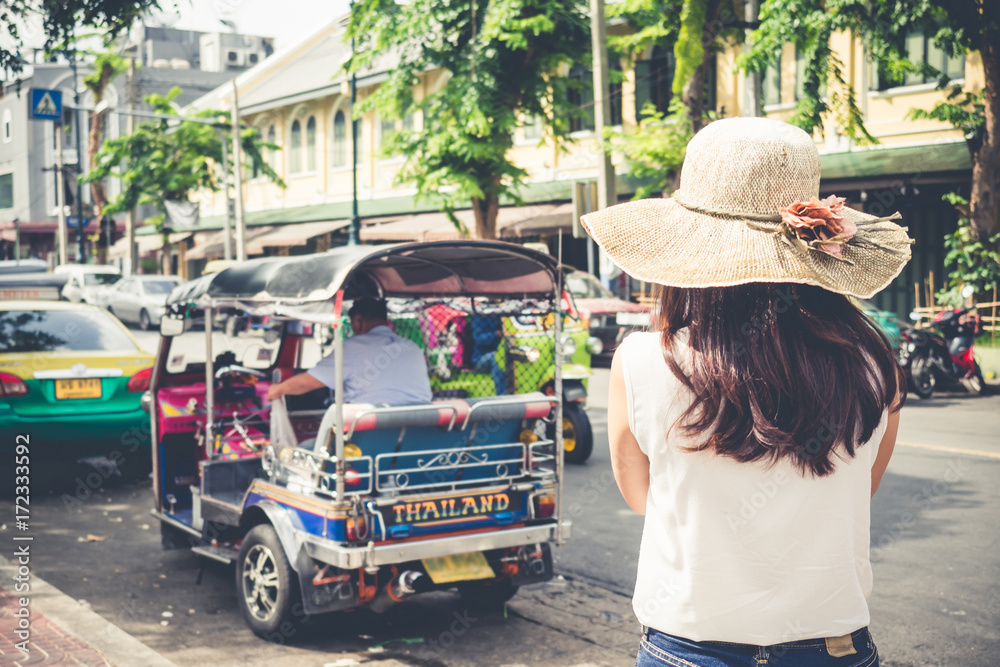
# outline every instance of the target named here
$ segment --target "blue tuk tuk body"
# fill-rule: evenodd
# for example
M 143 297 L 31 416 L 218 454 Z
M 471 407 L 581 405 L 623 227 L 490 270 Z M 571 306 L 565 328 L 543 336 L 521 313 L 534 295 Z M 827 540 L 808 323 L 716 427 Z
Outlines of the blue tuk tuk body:
M 415 593 L 454 588 L 476 604 L 500 604 L 511 597 L 521 585 L 552 578 L 551 545 L 568 539 L 570 523 L 561 519 L 562 433 L 549 425 L 561 419 L 561 402 L 543 392 L 474 398 L 449 396 L 421 405 L 393 406 L 343 403 L 340 390 L 331 406 L 264 400 L 269 384 L 299 370 L 308 322 L 335 324 L 334 361 L 343 361 L 342 301 L 372 294 L 409 308 L 445 301 L 474 312 L 551 312 L 561 295 L 556 262 L 549 256 L 509 244 L 471 241 L 342 248 L 320 255 L 252 260 L 182 286 L 171 294 L 151 383 L 155 508 L 165 548 L 190 548 L 201 556 L 235 564 L 239 605 L 252 630 L 269 638 L 304 616 L 366 606 L 379 612 Z M 268 315 L 282 337 L 267 368 L 254 370 L 212 351 L 214 319 L 228 312 Z M 205 317 L 206 362 L 170 367 L 172 341 L 184 331 L 184 318 Z M 553 333 L 558 356 L 561 335 L 557 325 Z

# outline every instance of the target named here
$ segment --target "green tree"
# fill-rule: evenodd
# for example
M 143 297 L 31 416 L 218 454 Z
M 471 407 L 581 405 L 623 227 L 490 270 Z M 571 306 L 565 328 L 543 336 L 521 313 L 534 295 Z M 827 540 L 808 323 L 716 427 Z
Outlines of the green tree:
M 713 56 L 728 42 L 736 42 L 741 38 L 737 10 L 742 11 L 742 4 L 731 0 L 625 0 L 608 6 L 609 17 L 624 20 L 633 29 L 627 33 L 609 37 L 609 45 L 634 60 L 653 46 L 672 51 L 674 67 L 671 88 L 673 96 L 668 110 L 658 110 L 651 104 L 640 110 L 640 126 L 633 131 L 605 130 L 606 149 L 620 152 L 625 156 L 629 176 L 656 184 L 638 188 L 636 198 L 648 196 L 658 190 L 669 192 L 677 187 L 687 141 L 712 118 L 714 110 L 707 107 L 708 68 L 714 66 Z M 648 82 L 636 80 L 637 88 Z
M 176 117 L 139 124 L 132 134 L 105 141 L 97 155 L 96 164 L 81 180 L 87 183 L 99 182 L 113 175 L 121 179 L 121 192 L 102 207 L 101 216 L 121 213 L 143 204 L 153 204 L 161 214 L 151 220 L 158 231 L 165 235 L 163 226 L 167 201 L 188 201 L 191 193 L 201 190 L 219 191 L 223 183 L 215 167 L 222 162 L 222 140 L 231 143 L 232 138 L 228 112 L 203 109 L 191 118 L 218 121 L 212 125 L 183 121 L 171 103 L 182 91 L 176 86 L 166 95 L 152 94 L 145 99 L 155 113 Z M 242 168 L 255 168 L 281 187 L 286 185 L 263 156 L 263 150 L 278 150 L 278 146 L 262 140 L 256 130 L 243 128 L 240 135 L 244 161 Z
M 657 192 L 669 192 L 676 189 L 687 146 L 694 133 L 692 122 L 688 115 L 688 108 L 677 99 L 671 102 L 669 113 L 660 112 L 652 104 L 647 104 L 642 111 L 641 127 L 633 131 L 606 129 L 605 135 L 607 148 L 626 156 L 628 175 L 642 183 L 635 192 L 636 199 L 652 196 Z
M 0 0 L 0 71 L 9 71 L 16 75 L 22 71 L 24 64 L 19 53 L 25 39 L 24 29 L 40 18 L 45 37 L 44 51 L 52 51 L 57 44 L 71 43 L 75 30 L 80 26 L 88 26 L 100 29 L 112 38 L 126 30 L 147 11 L 159 7 L 158 0 L 44 0 L 37 2 L 26 0 Z
M 415 185 L 419 196 L 438 202 L 460 229 L 454 210 L 472 203 L 476 237 L 495 238 L 498 209 L 502 198 L 520 202 L 519 189 L 526 174 L 509 156 L 514 131 L 525 118 L 543 118 L 549 137 L 558 147 L 569 130 L 568 118 L 578 110 L 566 98 L 572 84 L 558 74 L 563 65 L 587 60 L 590 50 L 586 1 L 580 0 L 474 0 L 467 2 L 420 0 L 405 3 L 388 0 L 360 0 L 355 2 L 347 35 L 354 40 L 355 53 L 347 67 L 357 73 L 372 68 L 390 53 L 395 61 L 377 91 L 359 105 L 358 113 L 375 108 L 383 118 L 400 118 L 419 109 L 424 120 L 420 129 L 396 132 L 383 150 L 405 158 L 396 181 Z M 416 101 L 412 93 L 425 73 L 438 70 L 448 73 L 444 85 Z
M 921 32 L 950 56 L 980 53 L 986 82 L 978 109 L 983 123 L 969 131 L 969 112 L 977 109 L 974 90 L 971 98 L 954 97 L 925 116 L 946 120 L 965 131 L 973 167 L 969 214 L 975 238 L 988 239 L 1000 230 L 1000 3 L 993 0 L 769 0 L 763 0 L 760 11 L 760 26 L 751 37 L 749 47 L 739 62 L 743 68 L 761 72 L 778 57 L 782 44 L 790 42 L 805 55 L 804 86 L 792 122 L 810 132 L 821 126 L 823 117 L 830 112 L 843 133 L 861 143 L 875 143 L 875 138 L 866 130 L 856 100 L 858 92 L 849 85 L 842 64 L 829 47 L 831 34 L 841 30 L 861 39 L 867 52 L 885 76 L 897 81 L 910 72 L 926 77 L 940 77 L 940 86 L 947 86 L 947 77 L 931 64 L 906 53 L 906 35 Z
M 974 294 L 985 297 L 1000 286 L 1000 233 L 984 239 L 972 228 L 969 216 L 969 201 L 955 193 L 948 193 L 942 198 L 956 207 L 961 215 L 956 231 L 944 237 L 946 251 L 945 264 L 949 271 L 949 287 L 936 294 L 939 301 L 955 307 L 962 306 L 965 300 L 962 293 L 965 286 L 971 286 L 974 290 Z
M 125 72 L 129 66 L 127 60 L 119 54 L 119 48 L 112 41 L 106 50 L 94 54 L 94 59 L 91 65 L 91 72 L 83 80 L 86 87 L 92 94 L 95 107 L 103 101 L 108 85 L 117 77 Z M 90 172 L 98 167 L 100 150 L 104 136 L 105 114 L 91 113 L 88 142 L 89 168 Z M 103 181 L 93 180 L 90 184 L 95 211 L 102 211 L 108 201 Z

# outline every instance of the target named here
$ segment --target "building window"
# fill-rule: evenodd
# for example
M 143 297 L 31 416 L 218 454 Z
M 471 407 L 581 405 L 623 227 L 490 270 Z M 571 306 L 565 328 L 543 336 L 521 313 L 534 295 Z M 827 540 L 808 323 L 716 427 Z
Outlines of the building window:
M 882 63 L 873 63 L 872 82 L 871 89 L 876 90 L 886 90 L 894 87 L 914 85 L 936 82 L 941 75 L 945 75 L 950 79 L 964 79 L 965 63 L 964 56 L 951 57 L 942 49 L 933 43 L 933 37 L 921 31 L 907 33 L 905 41 L 907 60 L 919 67 L 928 65 L 938 71 L 938 75 L 926 74 L 919 72 L 910 72 L 902 76 L 893 76 Z
M 267 132 L 267 142 L 275 146 L 276 138 L 276 131 L 274 125 L 270 125 Z M 269 162 L 272 168 L 273 169 L 277 169 L 277 149 L 269 149 Z
M 387 145 L 388 141 L 395 132 L 396 130 L 395 125 L 395 121 L 391 119 L 382 118 L 380 124 L 379 147 L 383 149 Z
M 609 67 L 609 91 L 610 117 L 607 123 L 612 126 L 620 126 L 622 123 L 622 80 L 623 80 L 620 57 L 613 53 L 609 53 L 608 57 Z
M 717 63 L 716 54 L 714 53 L 705 57 L 705 110 L 715 110 L 717 102 Z
M 576 87 L 570 89 L 567 93 L 567 99 L 573 105 L 579 107 L 579 111 L 574 113 L 570 119 L 570 131 L 575 132 L 593 130 L 595 126 L 593 89 L 593 78 L 591 69 L 578 64 L 571 67 L 568 78 L 579 82 Z
M 536 140 L 542 138 L 543 128 L 543 119 L 539 116 L 528 116 L 524 122 L 524 136 L 526 140 Z
M 402 122 L 402 127 L 403 131 L 408 132 L 413 132 L 415 125 L 415 118 L 413 112 L 409 112 L 404 115 Z
M 777 105 L 781 103 L 781 88 L 780 61 L 778 64 L 768 65 L 762 77 L 762 92 L 764 105 Z
M 302 133 L 300 121 L 296 120 L 292 123 L 291 130 L 291 135 L 289 159 L 289 173 L 299 173 L 302 169 Z
M 795 53 L 795 100 L 800 100 L 805 96 L 804 85 L 805 73 L 807 61 L 805 53 L 796 48 Z M 819 97 L 826 97 L 826 82 L 820 82 Z
M 307 122 L 306 133 L 306 170 L 311 172 L 316 170 L 317 164 L 316 135 L 316 122 L 314 116 L 310 116 Z
M 343 111 L 337 111 L 334 118 L 333 131 L 333 167 L 343 167 L 347 165 L 347 123 L 345 115 Z
M 6 209 L 13 208 L 14 204 L 13 197 L 13 173 L 9 173 L 5 174 L 0 174 L 0 209 Z
M 667 113 L 672 93 L 671 89 L 675 66 L 674 55 L 671 51 L 660 46 L 654 46 L 649 60 L 637 60 L 635 67 L 636 86 L 635 103 L 635 119 L 637 123 L 641 120 L 641 111 L 646 104 L 651 103 L 660 113 Z
M 6 109 L 3 111 L 2 126 L 2 139 L 4 143 L 9 143 L 12 139 L 12 114 L 10 109 Z
M 794 100 L 801 100 L 804 96 L 804 85 L 806 58 L 804 53 L 796 48 L 795 55 L 795 71 Z

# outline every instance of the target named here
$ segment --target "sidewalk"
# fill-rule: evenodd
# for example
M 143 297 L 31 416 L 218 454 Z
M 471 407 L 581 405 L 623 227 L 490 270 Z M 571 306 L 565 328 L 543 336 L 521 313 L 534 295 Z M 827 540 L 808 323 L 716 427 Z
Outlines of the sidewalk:
M 32 666 L 54 665 L 127 667 L 134 665 L 153 667 L 178 667 L 133 637 L 53 587 L 33 573 L 29 575 L 30 592 L 15 592 L 16 564 L 0 556 L 0 664 Z M 25 640 L 16 634 L 20 619 L 15 615 L 20 608 L 20 597 L 29 597 L 29 634 L 26 645 L 27 653 L 16 646 Z

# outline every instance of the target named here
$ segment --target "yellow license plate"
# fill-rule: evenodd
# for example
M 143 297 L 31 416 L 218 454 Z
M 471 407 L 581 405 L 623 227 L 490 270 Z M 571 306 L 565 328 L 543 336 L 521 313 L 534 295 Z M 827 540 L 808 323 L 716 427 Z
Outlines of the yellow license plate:
M 100 398 L 102 391 L 100 378 L 84 378 L 82 379 L 67 379 L 55 380 L 55 396 L 57 400 L 71 399 Z
M 496 576 L 484 555 L 480 552 L 467 553 L 433 558 L 423 559 L 422 564 L 433 582 L 437 584 L 492 578 Z

